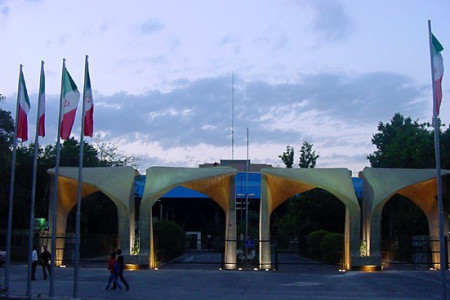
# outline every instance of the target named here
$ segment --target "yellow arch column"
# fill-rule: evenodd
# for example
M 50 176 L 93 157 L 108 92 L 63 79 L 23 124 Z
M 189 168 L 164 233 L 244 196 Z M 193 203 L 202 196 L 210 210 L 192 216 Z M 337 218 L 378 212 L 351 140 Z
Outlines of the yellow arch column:
M 55 242 L 56 244 L 56 254 L 54 255 L 56 259 L 55 263 L 57 266 L 61 265 L 64 254 L 65 238 L 60 238 L 65 236 L 67 224 L 67 218 L 70 211 L 76 204 L 78 183 L 74 180 L 63 177 L 59 177 L 58 184 L 58 190 L 56 228 Z M 98 189 L 86 184 L 82 184 L 82 197 L 86 197 L 87 195 L 95 193 Z M 49 213 L 49 228 L 52 229 L 53 217 L 51 209 L 51 202 L 50 200 Z M 52 177 L 52 190 L 54 187 L 54 177 Z
M 271 267 L 270 246 L 270 216 L 276 207 L 294 195 L 316 188 L 320 188 L 328 191 L 342 201 L 346 207 L 345 232 L 345 243 L 344 266 L 348 270 L 352 266 L 360 264 L 359 257 L 360 235 L 360 208 L 355 194 L 351 177 L 351 172 L 347 169 L 304 169 L 269 168 L 260 170 L 262 174 L 261 189 L 260 224 L 260 268 L 266 269 Z
M 369 248 L 368 253 L 372 262 L 380 267 L 382 262 L 381 245 L 381 229 L 382 213 L 384 206 L 391 197 L 397 193 L 408 198 L 420 208 L 426 216 L 428 221 L 430 237 L 439 237 L 438 228 L 438 213 L 437 194 L 436 173 L 436 169 L 401 169 L 379 168 L 365 168 L 362 173 L 363 183 L 363 226 L 364 238 L 367 242 Z M 432 243 L 432 250 L 437 253 L 433 253 L 433 261 L 439 261 L 439 243 Z M 444 222 L 444 232 L 448 233 L 448 222 Z M 450 174 L 449 170 L 442 170 L 441 174 L 444 175 Z
M 124 254 L 129 254 L 131 237 L 134 237 L 134 211 L 130 211 L 130 207 L 134 207 L 134 196 L 133 192 L 134 186 L 134 178 L 137 173 L 132 167 L 118 167 L 116 168 L 83 168 L 82 199 L 85 197 L 98 191 L 102 192 L 110 198 L 115 204 L 118 210 L 118 220 L 119 244 Z M 57 205 L 56 236 L 62 236 L 66 233 L 67 217 L 71 209 L 76 205 L 78 184 L 78 168 L 72 167 L 61 167 L 59 170 L 58 182 Z M 55 256 L 59 264 L 63 257 L 64 239 L 56 239 L 56 244 L 57 252 Z M 53 221 L 52 218 L 52 199 L 50 199 L 49 212 L 49 228 L 52 228 Z M 47 171 L 52 177 L 52 190 L 54 187 L 54 168 Z M 130 220 L 131 213 L 133 220 L 132 227 Z
M 399 194 L 408 198 L 420 208 L 425 214 L 427 218 L 429 230 L 429 235 L 431 239 L 436 240 L 436 242 L 431 243 L 432 259 L 433 262 L 440 262 L 439 225 L 439 214 L 437 196 L 437 179 L 436 178 L 424 181 L 423 181 L 414 185 L 398 191 Z M 449 228 L 448 223 L 444 219 L 444 231 L 448 237 Z M 434 269 L 440 269 L 440 264 L 434 264 Z M 447 217 L 447 214 L 443 215 Z
M 152 167 L 146 170 L 147 175 L 144 193 L 140 207 L 140 216 L 139 221 L 140 227 L 141 253 L 148 256 L 149 267 L 156 268 L 156 259 L 153 238 L 152 207 L 158 199 L 175 187 L 182 186 L 195 190 L 207 195 L 221 206 L 224 211 L 226 216 L 225 249 L 225 267 L 230 269 L 236 267 L 236 223 L 234 175 L 237 173 L 237 169 L 225 168 L 182 168 L 160 167 Z

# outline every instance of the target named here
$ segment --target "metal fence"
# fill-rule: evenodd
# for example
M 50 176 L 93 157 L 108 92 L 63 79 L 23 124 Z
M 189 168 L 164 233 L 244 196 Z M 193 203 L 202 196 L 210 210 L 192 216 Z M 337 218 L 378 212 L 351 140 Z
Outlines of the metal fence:
M 119 240 L 117 235 L 105 234 L 81 234 L 80 239 L 80 263 L 82 267 L 95 266 L 103 266 L 108 259 L 111 252 L 117 250 L 119 245 L 118 242 Z M 57 255 L 52 255 L 57 265 L 73 265 L 75 258 L 75 233 L 66 233 L 55 236 L 56 251 Z M 47 231 L 40 234 L 38 244 L 39 248 L 45 245 L 51 250 L 51 243 L 52 241 L 51 236 Z
M 384 246 L 382 250 L 383 264 L 384 268 L 403 268 L 417 269 L 440 268 L 440 253 L 439 249 L 440 245 L 440 241 L 437 237 L 421 236 L 413 236 L 408 247 L 403 246 L 403 247 L 398 246 L 399 242 L 395 240 L 391 241 L 390 240 L 382 242 Z M 444 243 L 446 248 L 444 252 L 445 257 L 445 261 L 447 261 L 447 270 L 450 266 L 448 257 L 449 243 L 448 238 L 444 236 Z M 404 255 L 398 255 L 399 252 Z
M 336 257 L 334 262 L 326 263 L 320 260 L 319 256 L 317 257 L 307 257 L 300 255 L 298 244 L 294 243 L 289 244 L 288 248 L 284 247 L 284 248 L 279 247 L 277 243 L 273 242 L 271 245 L 271 249 L 272 265 L 274 269 L 279 270 L 312 270 L 316 268 L 320 268 L 323 266 L 335 266 L 341 268 L 343 263 L 344 254 L 342 251 L 332 252 L 328 253 L 328 256 Z
M 165 262 L 160 261 L 159 253 L 161 253 L 161 249 L 158 249 L 158 241 L 155 239 L 156 254 L 159 267 L 164 268 L 198 268 L 202 269 L 207 268 L 221 268 L 224 264 L 224 240 L 214 240 L 207 238 L 200 239 L 192 237 L 187 237 L 184 244 L 183 254 L 180 256 Z
M 163 268 L 176 268 L 176 266 L 183 268 L 224 268 L 224 264 L 233 265 L 237 269 L 250 268 L 254 269 L 259 267 L 259 248 L 260 244 L 258 240 L 218 240 L 187 238 L 185 244 L 185 249 L 183 255 L 164 263 L 159 266 Z M 225 262 L 225 245 L 232 248 L 236 247 L 236 256 L 234 260 Z
M 245 270 L 256 270 L 262 268 L 262 262 L 260 262 L 260 255 L 261 247 L 267 247 L 270 251 L 270 265 L 264 264 L 264 269 L 279 270 L 306 267 L 310 269 L 316 266 L 327 265 L 322 262 L 300 256 L 297 246 L 287 249 L 280 249 L 276 242 L 268 240 L 255 240 L 251 239 L 245 240 L 223 240 L 219 243 L 210 243 L 210 240 L 190 238 L 186 240 L 186 246 L 183 255 L 159 265 L 160 268 L 186 268 L 193 269 L 216 268 L 224 268 L 224 265 L 232 266 L 232 269 Z M 225 244 L 232 248 L 236 247 L 236 256 L 234 260 L 233 259 L 226 261 L 225 250 Z M 339 252 L 336 256 L 343 257 L 343 253 Z M 342 264 L 342 258 L 336 265 Z

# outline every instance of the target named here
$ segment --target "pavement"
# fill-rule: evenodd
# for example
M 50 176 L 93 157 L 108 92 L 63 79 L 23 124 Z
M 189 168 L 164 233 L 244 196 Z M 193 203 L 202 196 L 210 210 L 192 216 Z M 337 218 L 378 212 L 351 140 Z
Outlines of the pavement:
M 81 268 L 79 275 L 79 290 L 77 298 L 82 299 L 259 299 L 404 299 L 441 299 L 442 291 L 439 271 L 419 270 L 391 270 L 375 272 L 340 272 L 333 266 L 315 264 L 286 268 L 280 267 L 280 271 L 224 271 L 214 268 L 198 268 L 194 266 L 177 268 L 173 267 L 150 270 L 126 271 L 124 275 L 130 286 L 130 290 L 104 290 L 108 279 L 108 272 L 106 268 Z M 54 299 L 73 299 L 74 268 L 56 268 L 54 283 Z M 26 280 L 27 268 L 26 264 L 12 264 L 10 276 L 10 299 L 26 299 Z M 42 268 L 37 270 L 37 280 L 32 282 L 32 299 L 49 299 L 49 280 L 42 280 Z M 0 284 L 4 284 L 4 266 L 0 270 Z M 447 271 L 447 286 L 450 286 L 450 275 Z M 450 289 L 446 292 L 450 295 Z

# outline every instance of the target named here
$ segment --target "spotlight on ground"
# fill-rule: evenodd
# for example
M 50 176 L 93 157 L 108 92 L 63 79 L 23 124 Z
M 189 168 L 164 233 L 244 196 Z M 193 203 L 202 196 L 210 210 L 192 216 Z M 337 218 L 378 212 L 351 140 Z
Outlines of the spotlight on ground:
M 131 271 L 135 271 L 139 270 L 139 266 L 136 264 L 125 264 L 125 269 Z
M 361 271 L 368 272 L 372 272 L 377 271 L 377 266 L 375 265 L 365 265 L 361 267 Z

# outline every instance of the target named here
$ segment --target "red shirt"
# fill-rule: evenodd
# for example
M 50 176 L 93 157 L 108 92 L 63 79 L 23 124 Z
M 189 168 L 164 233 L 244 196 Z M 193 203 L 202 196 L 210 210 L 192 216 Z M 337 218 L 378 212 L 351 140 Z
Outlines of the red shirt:
M 108 263 L 108 270 L 109 270 L 111 274 L 115 274 L 115 269 L 116 259 L 114 258 L 110 258 L 109 262 Z

